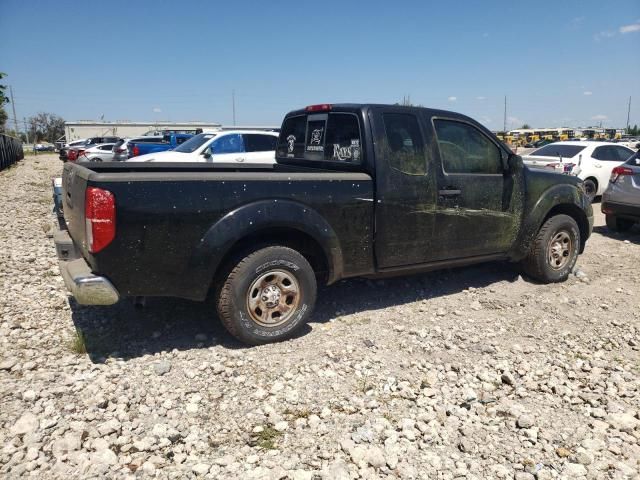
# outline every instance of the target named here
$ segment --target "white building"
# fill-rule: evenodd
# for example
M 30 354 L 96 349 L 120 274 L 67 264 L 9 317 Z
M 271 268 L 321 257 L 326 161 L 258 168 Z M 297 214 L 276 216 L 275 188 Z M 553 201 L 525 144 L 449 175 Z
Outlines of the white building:
M 107 136 L 130 137 L 140 136 L 150 131 L 177 130 L 215 129 L 222 125 L 218 123 L 204 122 L 123 122 L 81 121 L 75 121 L 65 122 L 65 132 L 66 142 L 90 137 L 101 136 Z

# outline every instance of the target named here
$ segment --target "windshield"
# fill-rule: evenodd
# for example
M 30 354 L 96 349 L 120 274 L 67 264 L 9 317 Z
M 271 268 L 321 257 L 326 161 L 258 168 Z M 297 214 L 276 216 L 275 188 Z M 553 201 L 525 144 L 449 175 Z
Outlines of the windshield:
M 211 139 L 215 137 L 215 134 L 209 133 L 203 133 L 194 136 L 172 150 L 175 152 L 188 153 L 192 153 L 200 147 Z
M 571 145 L 565 145 L 554 143 L 545 146 L 529 154 L 533 156 L 558 157 L 569 158 L 573 157 L 586 148 L 585 146 Z

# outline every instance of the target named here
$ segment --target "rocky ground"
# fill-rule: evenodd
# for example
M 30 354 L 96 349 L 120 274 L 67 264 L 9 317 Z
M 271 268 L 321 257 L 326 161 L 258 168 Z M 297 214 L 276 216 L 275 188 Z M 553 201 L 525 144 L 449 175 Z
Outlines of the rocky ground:
M 60 172 L 61 164 L 53 155 L 30 157 L 0 176 L 0 478 L 135 478 L 350 479 L 354 478 L 507 479 L 637 478 L 640 470 L 640 232 L 619 235 L 607 231 L 597 205 L 596 228 L 574 275 L 563 285 L 539 285 L 522 278 L 512 265 L 494 264 L 385 281 L 349 280 L 321 290 L 314 320 L 298 338 L 284 343 L 248 348 L 234 341 L 218 324 L 211 305 L 168 299 L 151 299 L 144 310 L 124 301 L 114 307 L 80 307 L 69 299 L 58 271 L 52 240 L 45 235 L 51 207 L 49 179 Z

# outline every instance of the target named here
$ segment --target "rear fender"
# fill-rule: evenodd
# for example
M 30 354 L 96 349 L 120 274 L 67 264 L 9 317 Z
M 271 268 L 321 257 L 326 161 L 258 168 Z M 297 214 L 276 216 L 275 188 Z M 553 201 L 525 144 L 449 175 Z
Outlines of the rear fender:
M 308 235 L 317 241 L 324 253 L 328 269 L 328 284 L 342 277 L 343 267 L 342 252 L 337 235 L 333 229 L 319 213 L 305 205 L 294 201 L 273 199 L 244 205 L 228 213 L 209 228 L 194 251 L 191 261 L 192 265 L 206 265 L 208 278 L 212 280 L 221 263 L 236 244 L 245 238 L 252 236 L 259 235 L 260 231 L 277 228 L 297 230 Z

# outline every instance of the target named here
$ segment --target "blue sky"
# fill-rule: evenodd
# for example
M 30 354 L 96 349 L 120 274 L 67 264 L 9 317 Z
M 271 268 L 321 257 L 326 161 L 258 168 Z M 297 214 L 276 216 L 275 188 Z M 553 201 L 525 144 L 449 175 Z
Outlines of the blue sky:
M 508 97 L 509 129 L 526 122 L 534 126 L 626 125 L 628 96 L 632 96 L 631 124 L 640 123 L 640 1 L 589 1 L 479 2 L 375 1 L 269 2 L 69 1 L 2 0 L 0 23 L 0 70 L 9 74 L 4 82 L 13 86 L 18 118 L 44 111 L 55 113 L 68 120 L 93 119 L 146 121 L 163 120 L 181 121 L 200 120 L 232 124 L 231 93 L 235 89 L 237 124 L 278 125 L 287 111 L 312 103 L 335 102 L 395 103 L 409 94 L 412 102 L 469 114 L 494 130 L 502 129 L 504 94 Z

